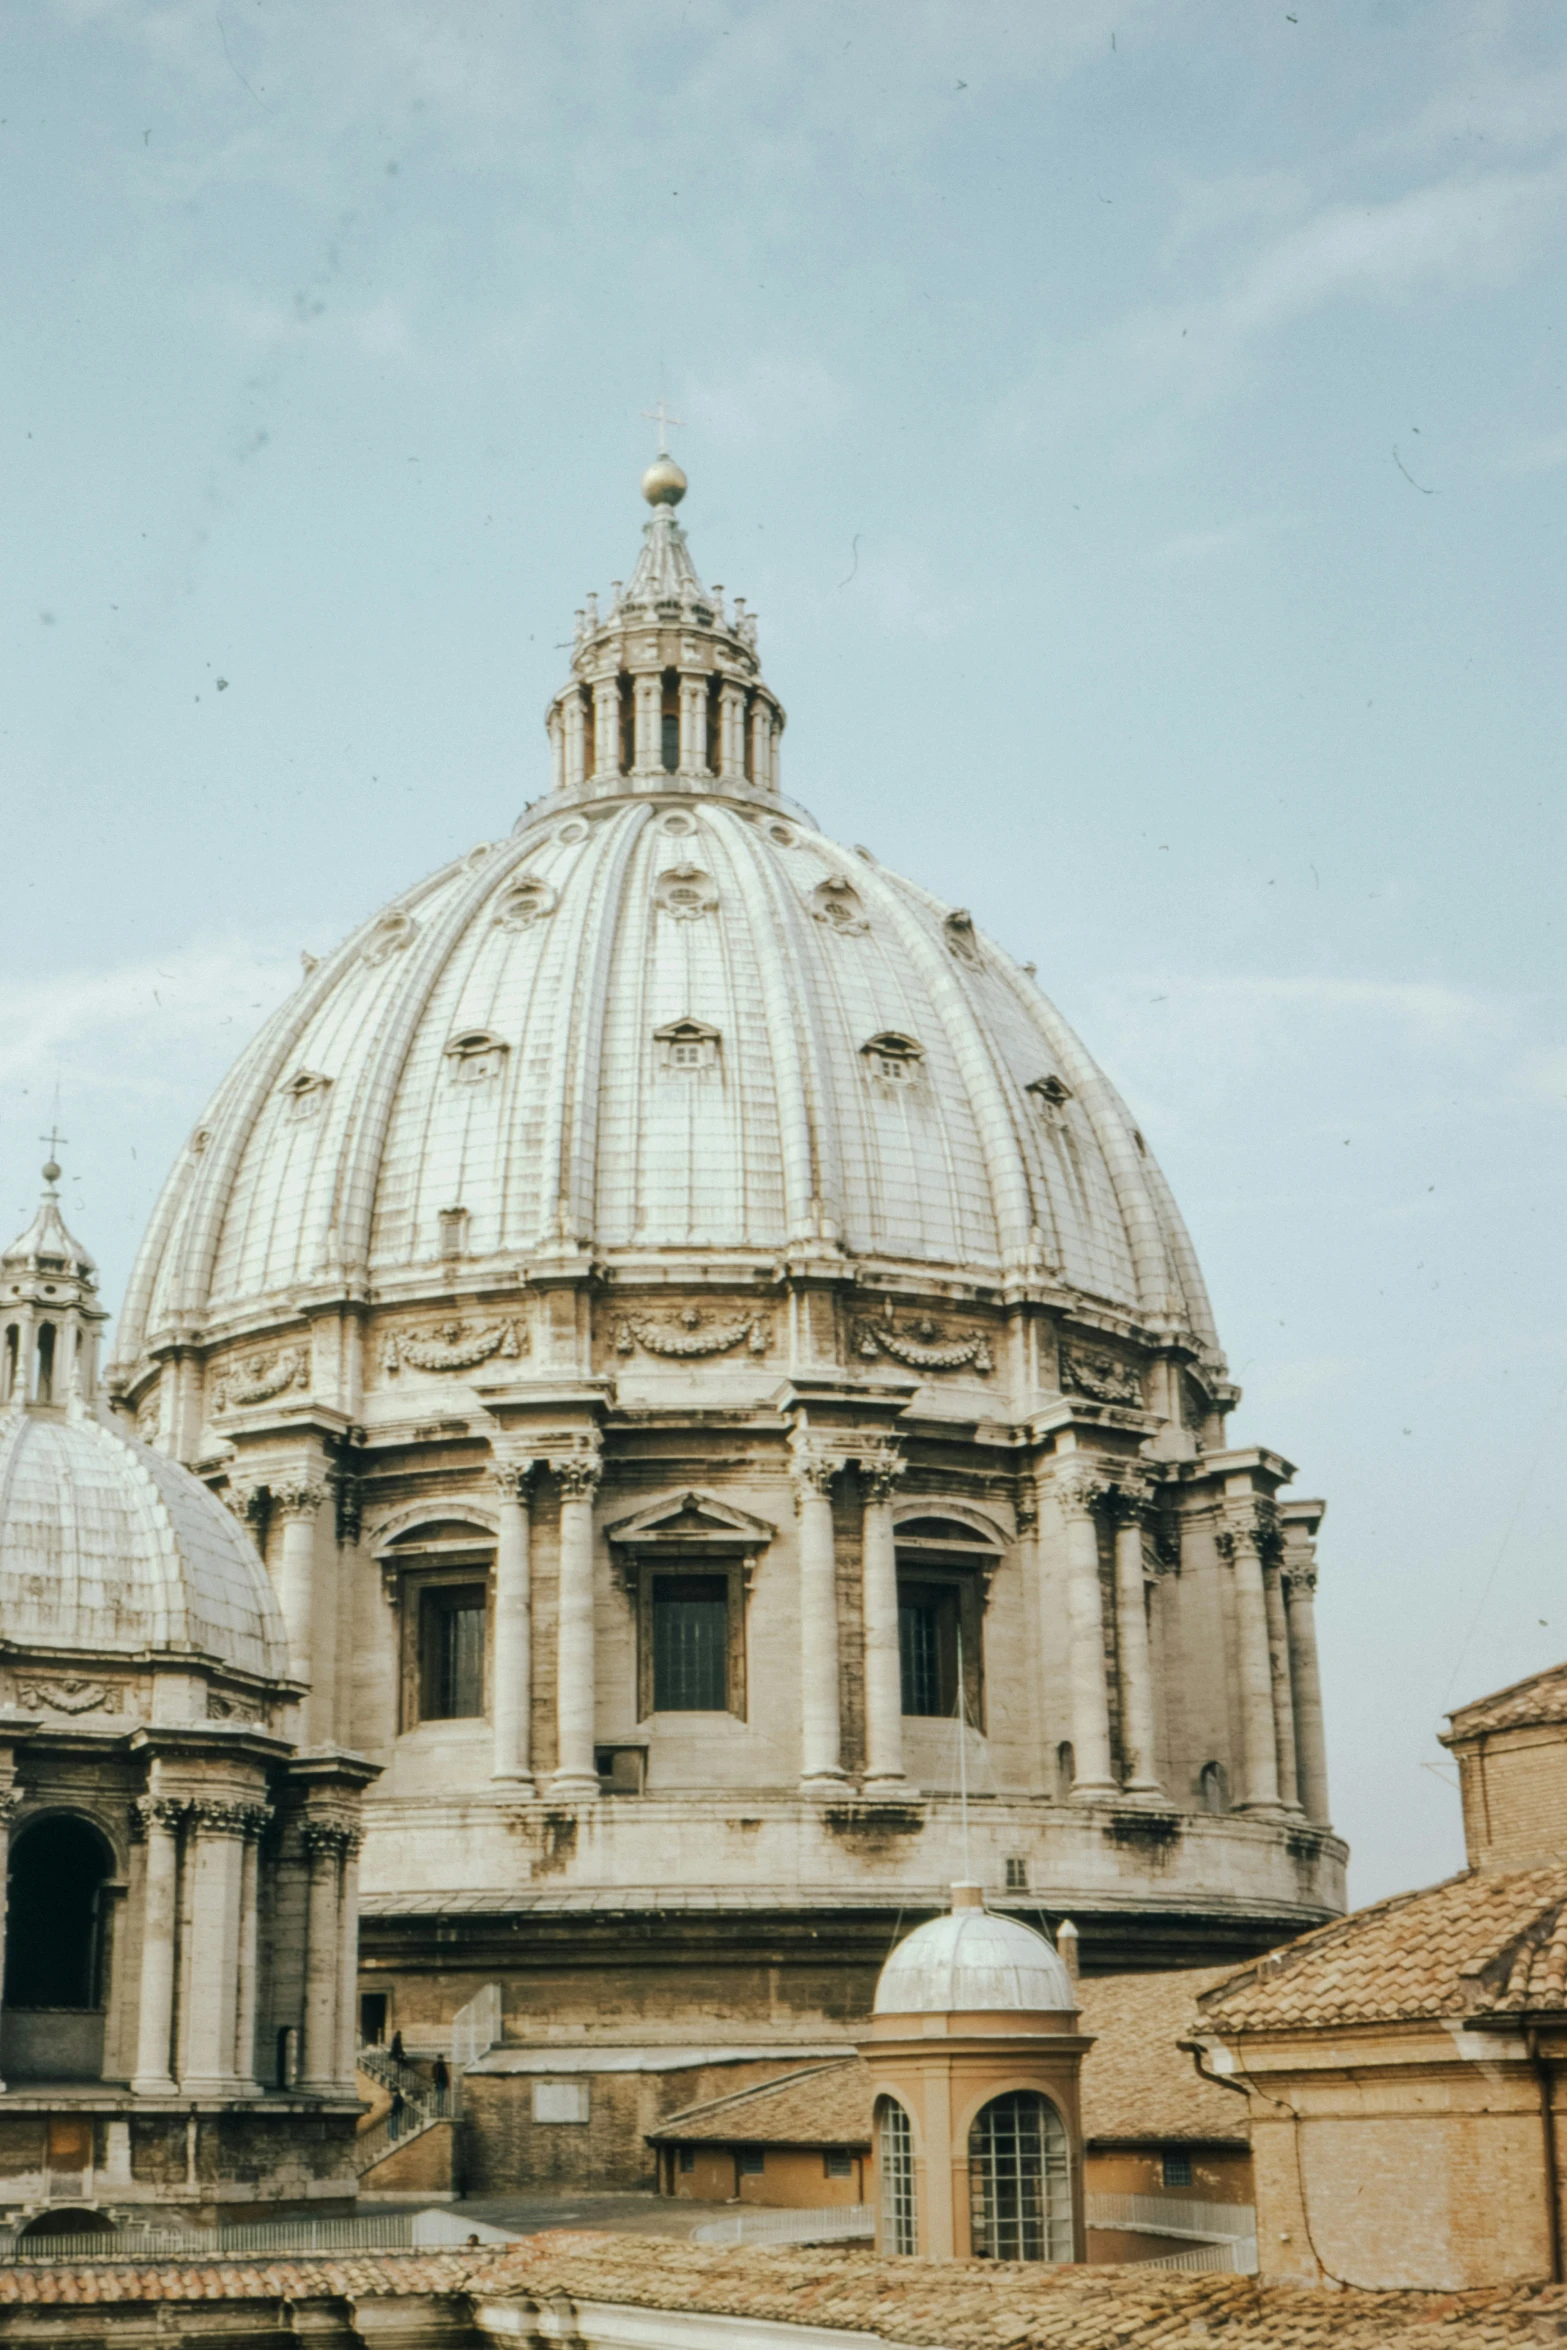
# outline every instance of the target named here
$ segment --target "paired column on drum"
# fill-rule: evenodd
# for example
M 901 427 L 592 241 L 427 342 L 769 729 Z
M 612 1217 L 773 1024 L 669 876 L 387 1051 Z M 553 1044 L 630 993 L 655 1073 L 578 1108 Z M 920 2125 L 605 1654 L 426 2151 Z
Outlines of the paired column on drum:
M 560 1489 L 559 1580 L 557 1679 L 557 1767 L 550 1790 L 557 1798 L 576 1801 L 594 1798 L 600 1793 L 595 1753 L 594 1504 L 602 1474 L 602 1449 L 596 1433 L 569 1454 L 550 1458 Z
M 318 1679 L 315 1630 L 316 1524 L 326 1487 L 307 1478 L 270 1486 L 270 1513 L 281 1521 L 281 1554 L 278 1571 L 278 1594 L 289 1638 L 291 1674 L 297 1679 L 312 1684 Z M 311 1736 L 329 1735 L 330 1724 L 323 1719 L 323 1693 L 312 1688 L 303 1705 Z
M 1216 1539 L 1221 1555 L 1229 1562 L 1233 1582 L 1242 1777 L 1242 1790 L 1237 1810 L 1273 1814 L 1283 1809 L 1280 1763 L 1280 1712 L 1276 1670 L 1280 1657 L 1268 1586 L 1269 1575 L 1277 1587 L 1276 1532 L 1270 1507 L 1255 1500 L 1228 1502 Z
M 798 1428 L 791 1439 L 791 1468 L 799 1530 L 800 1575 L 801 1781 L 805 1793 L 832 1792 L 841 1788 L 846 1777 L 841 1764 L 840 1689 L 837 1582 L 832 1483 L 844 1464 Z
M 1157 1735 L 1154 1685 L 1148 1623 L 1143 1533 L 1151 1503 L 1146 1481 L 1119 1465 L 1108 1505 L 1114 1529 L 1116 1639 L 1125 1794 L 1156 1798 L 1163 1794 L 1156 1767 Z
M 1313 1538 L 1322 1513 L 1322 1503 L 1287 1503 L 1279 1510 L 1284 1540 L 1280 1572 L 1286 1616 L 1288 1657 L 1293 1707 L 1300 1802 L 1308 1819 L 1324 1827 L 1330 1824 L 1324 1726 L 1314 1609 L 1317 1572 Z
M 139 1798 L 131 1808 L 132 1830 L 145 1844 L 142 1903 L 142 1943 L 138 2009 L 136 2064 L 131 2087 L 140 2096 L 172 2095 L 174 2088 L 172 2039 L 178 1922 L 179 1851 L 181 1830 L 188 1806 L 183 1802 L 159 1795 Z
M 506 1463 L 492 1472 L 499 1499 L 494 1601 L 493 1720 L 492 1778 L 511 1787 L 521 1797 L 535 1793 L 531 1759 L 532 1606 L 530 1489 L 537 1462 L 528 1459 L 518 1464 Z
M 232 2094 L 235 2088 L 245 1843 L 252 1830 L 252 1806 L 198 1798 L 189 1805 L 186 1826 L 186 1867 L 190 1877 L 190 1898 L 186 1908 L 192 1945 L 186 1978 L 189 2003 L 183 2022 L 178 2068 L 181 2090 L 200 2095 Z
M 1053 1473 L 1047 1488 L 1059 1510 L 1065 1539 L 1070 1701 L 1075 1799 L 1090 1800 L 1119 1794 L 1111 1755 L 1103 1602 L 1100 1569 L 1098 1510 L 1107 1490 L 1104 1478 L 1086 1464 L 1073 1464 Z
M 900 1795 L 907 1792 L 902 1733 L 902 1680 L 893 1496 L 906 1464 L 895 1442 L 885 1440 L 861 1453 L 859 1467 L 863 1499 L 862 1530 L 862 1592 L 865 1735 L 864 1790 L 869 1795 Z
M 357 1872 L 355 1860 L 360 1839 L 358 1830 L 339 1821 L 307 1819 L 300 1833 L 309 1865 L 307 1905 L 303 2051 L 299 2087 L 302 2093 L 321 2097 L 353 2093 L 353 2004 L 356 1976 L 350 1969 L 349 1954 L 357 1946 Z

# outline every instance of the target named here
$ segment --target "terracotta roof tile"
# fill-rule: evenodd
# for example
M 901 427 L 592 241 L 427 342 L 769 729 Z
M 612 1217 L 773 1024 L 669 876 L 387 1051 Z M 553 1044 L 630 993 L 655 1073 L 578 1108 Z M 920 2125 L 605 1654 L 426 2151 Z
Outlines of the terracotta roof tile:
M 698 2247 L 667 2240 L 559 2231 L 476 2253 L 372 2254 L 340 2259 L 148 2267 L 17 2268 L 0 2271 L 0 2334 L 18 2304 L 165 2303 L 179 2332 L 177 2304 L 438 2294 L 604 2304 L 796 2323 L 869 2334 L 911 2350 L 1187 2350 L 1221 2335 L 1229 2350 L 1466 2350 L 1538 2339 L 1550 2326 L 1567 2331 L 1567 2286 L 1524 2286 L 1456 2294 L 1259 2287 L 1252 2279 L 1142 2271 L 881 2259 L 872 2252 Z
M 1556 1865 L 1505 1876 L 1471 1872 L 1417 1893 L 1398 1896 L 1316 1930 L 1219 1982 L 1201 2002 L 1202 2028 L 1217 2030 L 1281 2030 L 1563 2007 L 1567 1983 L 1567 1867 Z
M 1542 1724 L 1567 1723 L 1567 1662 L 1532 1676 L 1453 1711 L 1448 1717 L 1451 1727 L 1443 1736 L 1444 1743 L 1479 1733 Z
M 1177 2044 L 1192 2033 L 1199 1997 L 1230 1976 L 1232 1968 L 1212 1967 L 1085 1978 L 1079 1985 L 1082 2031 L 1096 2036 L 1082 2074 L 1083 2122 L 1087 2142 L 1249 2141 L 1245 2100 L 1198 2077 L 1191 2055 Z
M 775 2080 L 684 2108 L 666 2117 L 648 2136 L 650 2141 L 709 2142 L 820 2146 L 869 2145 L 871 2134 L 871 2098 L 868 2076 L 858 2057 L 853 2057 L 790 2072 Z

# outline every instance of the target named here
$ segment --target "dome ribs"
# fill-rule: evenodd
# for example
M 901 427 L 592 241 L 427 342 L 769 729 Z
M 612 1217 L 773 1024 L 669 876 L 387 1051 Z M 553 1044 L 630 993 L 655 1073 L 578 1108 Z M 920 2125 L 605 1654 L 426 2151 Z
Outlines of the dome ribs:
M 603 903 L 618 911 L 624 889 L 626 870 L 652 812 L 646 805 L 632 806 L 588 834 L 594 848 L 586 887 L 562 891 L 560 915 L 575 901 L 570 939 L 573 974 L 567 1018 L 559 1024 L 559 1051 L 552 1052 L 547 1129 L 541 1161 L 542 1180 L 540 1245 L 568 1245 L 591 1237 L 595 1210 L 594 1177 L 599 1125 L 599 1091 L 609 974 L 615 947 L 616 921 L 590 922 Z
M 803 968 L 808 919 L 790 886 L 785 861 L 757 851 L 751 826 L 728 813 L 717 819 L 737 864 L 743 846 L 749 869 L 748 897 L 766 917 L 753 928 L 767 1034 L 775 1074 L 783 1165 L 786 1232 L 789 1243 L 812 1245 L 826 1237 L 822 1227 L 841 1223 L 842 1177 L 831 1124 L 822 1122 L 821 1106 L 831 1095 L 827 1054 L 814 999 L 791 975 Z
M 415 1035 L 448 962 L 480 906 L 523 860 L 522 844 L 511 843 L 494 861 L 484 860 L 472 881 L 409 948 L 416 983 L 394 987 L 371 1047 L 362 1064 L 355 1104 L 359 1122 L 348 1152 L 338 1163 L 328 1230 L 337 1233 L 339 1262 L 357 1270 L 368 1263 L 375 1197 L 395 1097 Z
M 913 893 L 874 866 L 867 869 L 873 904 L 884 903 L 942 1018 L 942 1024 L 955 1053 L 980 1142 L 989 1189 L 1001 1270 L 1010 1273 L 1023 1272 L 1028 1264 L 1030 1234 L 1035 1220 L 1015 1123 L 1006 1102 L 1002 1073 L 946 946 L 930 931 L 925 905 L 910 902 Z

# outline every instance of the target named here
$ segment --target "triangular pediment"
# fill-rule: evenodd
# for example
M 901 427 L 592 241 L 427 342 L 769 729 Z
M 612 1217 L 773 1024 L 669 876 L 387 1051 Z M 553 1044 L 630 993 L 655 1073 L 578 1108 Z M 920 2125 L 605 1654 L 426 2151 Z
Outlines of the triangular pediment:
M 660 1496 L 634 1515 L 605 1528 L 610 1542 L 626 1545 L 703 1543 L 708 1542 L 759 1547 L 774 1540 L 777 1529 L 773 1524 L 738 1509 L 709 1492 L 687 1488 Z

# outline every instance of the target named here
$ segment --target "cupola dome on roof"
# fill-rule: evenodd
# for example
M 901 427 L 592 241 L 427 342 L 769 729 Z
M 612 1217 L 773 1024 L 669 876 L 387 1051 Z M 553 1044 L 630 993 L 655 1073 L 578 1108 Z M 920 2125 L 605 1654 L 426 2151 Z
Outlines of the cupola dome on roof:
M 875 2015 L 1000 2012 L 1069 2013 L 1077 2009 L 1076 1990 L 1063 1962 L 1045 1937 L 1020 1922 L 972 1903 L 919 1926 L 898 1944 L 882 1969 L 874 1998 Z
M 190 1471 L 75 1405 L 53 1413 L 18 1407 L 0 1419 L 0 1620 L 11 1648 L 123 1656 L 179 1652 L 274 1682 L 289 1677 L 287 1641 L 276 1596 L 254 1546 L 223 1504 Z

